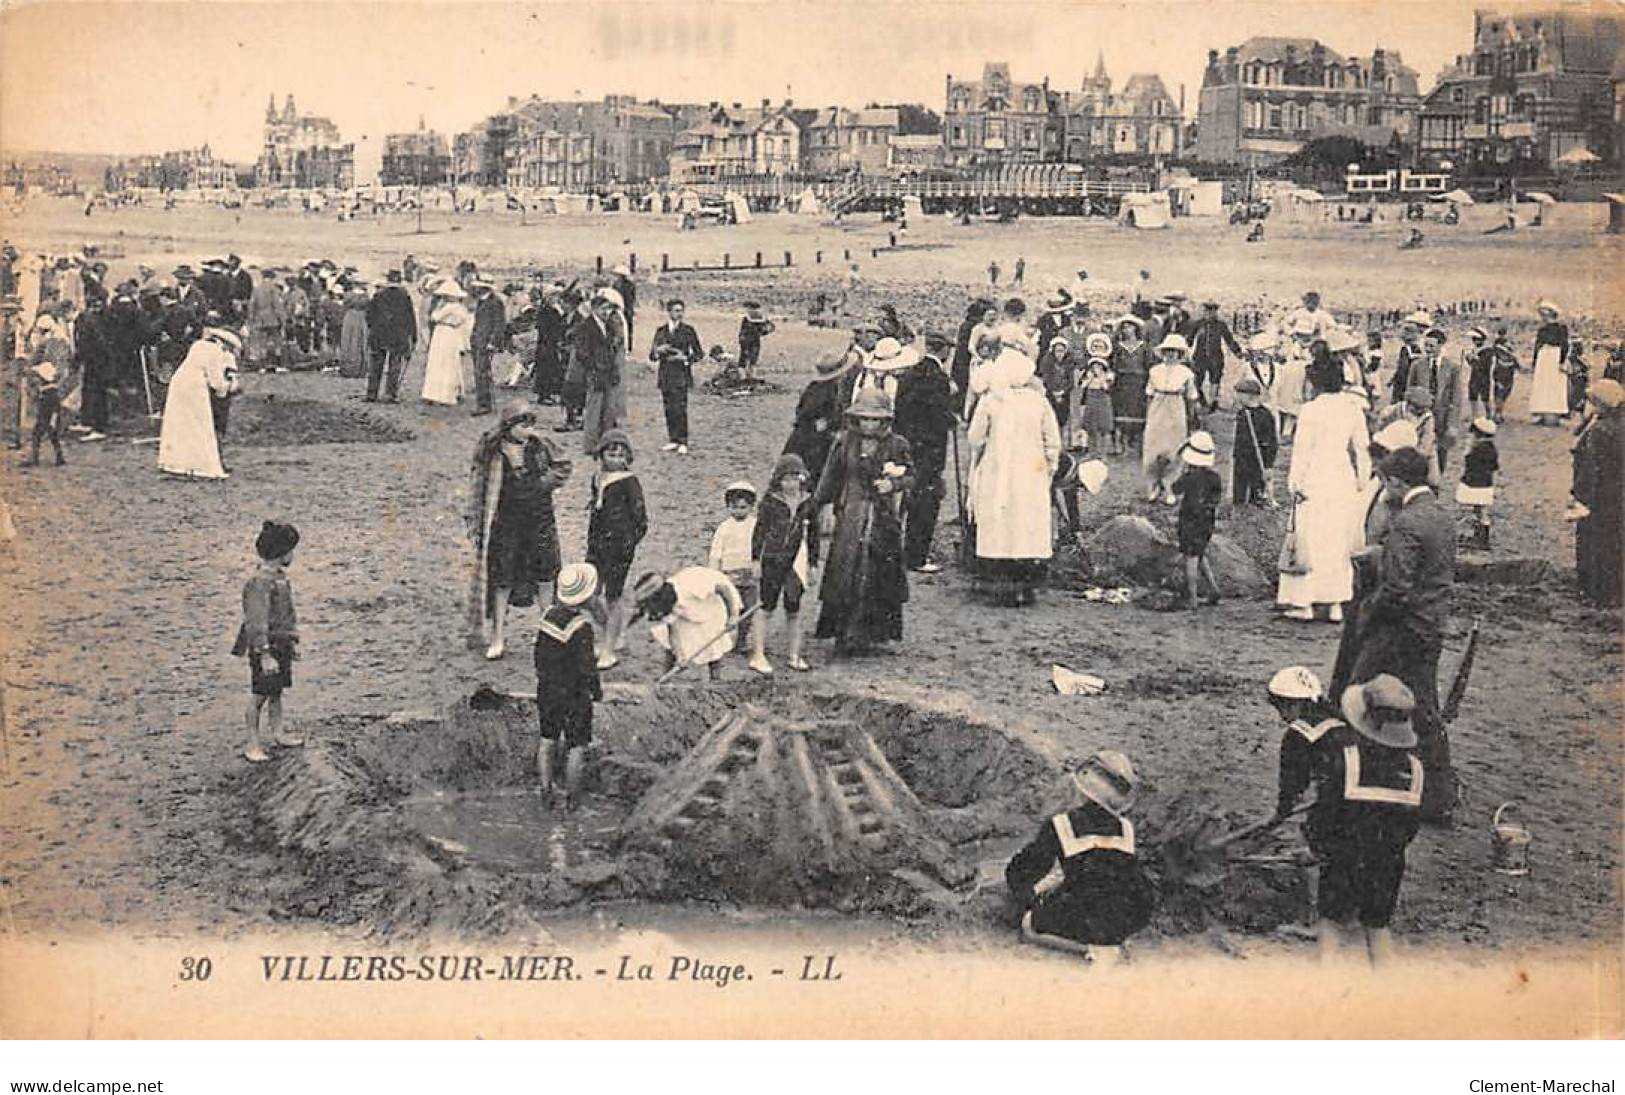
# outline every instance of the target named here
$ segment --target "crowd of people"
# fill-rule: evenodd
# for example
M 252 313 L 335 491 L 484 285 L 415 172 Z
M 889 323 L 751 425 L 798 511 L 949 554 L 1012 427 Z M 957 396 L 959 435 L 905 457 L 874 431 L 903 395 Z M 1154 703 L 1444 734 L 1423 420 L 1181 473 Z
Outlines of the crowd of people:
M 506 656 L 509 608 L 542 608 L 535 650 L 545 778 L 574 794 L 602 675 L 618 667 L 635 620 L 646 620 L 671 672 L 703 664 L 714 677 L 737 646 L 758 675 L 776 672 L 767 647 L 771 616 L 783 609 L 786 666 L 808 671 L 800 614 L 805 599 L 819 602 L 814 634 L 843 658 L 902 641 L 911 575 L 941 571 L 931 552 L 951 470 L 974 586 L 1012 608 L 1034 603 L 1058 543 L 1083 533 L 1083 498 L 1103 490 L 1113 460 L 1137 458 L 1145 507 L 1174 506 L 1186 608 L 1222 597 L 1209 555 L 1225 493 L 1214 426 L 1231 417 L 1230 492 L 1234 505 L 1289 506 L 1274 607 L 1287 619 L 1340 625 L 1343 635 L 1330 686 L 1295 668 L 1291 690 L 1270 689 L 1315 757 L 1312 778 L 1377 779 L 1371 801 L 1411 812 L 1320 827 L 1324 855 L 1347 875 L 1381 875 L 1322 888 L 1322 911 L 1384 929 L 1415 820 L 1449 823 L 1456 795 L 1436 682 L 1458 545 L 1488 551 L 1507 399 L 1526 370 L 1535 422 L 1578 418 L 1572 505 L 1581 593 L 1600 604 L 1620 604 L 1622 403 L 1618 352 L 1596 378 L 1556 305 L 1545 302 L 1526 367 L 1503 329 L 1450 330 L 1420 310 L 1405 317 L 1390 366 L 1380 338 L 1342 326 L 1313 292 L 1264 330 L 1239 338 L 1210 299 L 1192 314 L 1182 293 L 1135 297 L 1101 313 L 1082 295 L 1060 288 L 1032 313 L 1023 297 L 973 300 L 957 331 L 915 330 L 893 305 L 854 325 L 849 345 L 815 363 L 762 492 L 745 476 L 729 484 L 707 558 L 671 570 L 635 570 L 650 520 L 628 429 L 627 370 L 646 344 L 663 410 L 666 452 L 682 457 L 694 443 L 687 398 L 706 352 L 680 298 L 660 301 L 663 321 L 637 341 L 637 283 L 624 266 L 598 278 L 499 287 L 468 261 L 449 272 L 409 256 L 375 285 L 325 259 L 294 269 L 215 258 L 160 278 L 147 267 L 108 289 L 106 264 L 89 257 L 23 261 L 8 245 L 0 273 L 17 337 L 7 348 L 7 427 L 16 446 L 32 423 L 32 463 L 47 437 L 63 463 L 59 425 L 73 417 L 86 443 L 107 437 L 109 391 L 136 389 L 161 418 L 159 469 L 214 480 L 230 474 L 218 450 L 241 370 L 284 369 L 327 353 L 340 373 L 366 379 L 366 401 L 399 401 L 405 363 L 424 350 L 423 402 L 458 406 L 471 388 L 474 416 L 495 416 L 473 453 L 466 520 L 475 558 L 467 601 L 469 640 L 493 660 Z M 1028 905 L 1028 934 L 1086 945 L 1133 928 L 1134 913 L 1106 927 L 1046 899 L 1035 881 L 1058 859 L 1069 879 L 1081 832 L 1098 848 L 1132 849 L 1132 762 L 1104 753 L 1078 779 L 1090 805 L 1059 817 L 1011 866 L 1011 887 Z M 298 533 L 268 525 L 239 648 L 255 659 L 248 759 L 264 759 L 257 714 L 269 699 L 274 738 L 294 647 L 266 618 L 294 633 L 284 567 Z M 575 432 L 592 469 L 590 526 L 579 562 L 559 542 L 553 498 L 575 471 L 565 440 Z M 739 369 L 752 373 L 774 325 L 749 301 L 739 324 Z M 1309 777 L 1283 774 L 1283 811 Z M 497 388 L 518 386 L 530 394 L 496 411 Z M 513 353 L 525 332 L 534 339 L 523 361 Z

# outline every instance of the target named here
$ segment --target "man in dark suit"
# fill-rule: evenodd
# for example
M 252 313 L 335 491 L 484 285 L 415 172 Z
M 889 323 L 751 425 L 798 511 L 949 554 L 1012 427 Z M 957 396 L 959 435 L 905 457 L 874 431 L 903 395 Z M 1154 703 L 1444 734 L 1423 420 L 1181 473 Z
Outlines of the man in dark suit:
M 1377 587 L 1362 602 L 1359 629 L 1359 651 L 1349 680 L 1359 685 L 1387 672 L 1401 679 L 1414 694 L 1416 705 L 1413 721 L 1419 742 L 1417 754 L 1427 772 L 1421 813 L 1424 820 L 1448 826 L 1456 800 L 1456 787 L 1450 764 L 1448 737 L 1440 714 L 1437 675 L 1455 568 L 1455 530 L 1453 518 L 1441 506 L 1429 485 L 1430 461 L 1414 448 L 1403 448 L 1386 456 L 1380 467 L 1385 499 L 1392 513 L 1382 543 Z
M 1446 351 L 1447 335 L 1441 328 L 1429 328 L 1424 338 L 1424 370 L 1421 379 L 1412 383 L 1426 383 L 1433 394 L 1433 408 L 1437 461 L 1441 477 L 1445 474 L 1450 451 L 1460 439 L 1463 377 L 1460 354 Z
M 475 408 L 471 413 L 476 416 L 490 413 L 493 409 L 492 358 L 497 351 L 505 348 L 507 339 L 505 306 L 489 281 L 475 280 L 473 286 L 476 302 L 473 325 L 470 337 L 470 351 L 474 370 Z
M 384 398 L 391 403 L 399 402 L 399 388 L 405 365 L 413 353 L 417 337 L 417 319 L 411 299 L 402 284 L 403 276 L 401 269 L 391 269 L 386 276 L 388 282 L 373 295 L 367 306 L 367 317 L 370 360 L 365 402 L 376 402 L 379 396 L 380 381 L 384 383 Z
M 114 384 L 114 357 L 105 297 L 87 297 L 86 309 L 74 326 L 74 356 L 82 378 L 80 418 L 82 425 L 89 428 L 80 440 L 98 441 L 106 438 L 110 423 L 109 390 Z
M 242 259 L 235 254 L 230 254 L 226 261 L 230 289 L 231 317 L 232 324 L 240 324 L 246 315 L 248 305 L 253 289 L 253 280 L 248 271 L 242 268 Z
M 589 315 L 577 320 L 572 335 L 576 366 L 580 371 L 584 393 L 584 403 L 581 415 L 584 454 L 595 455 L 599 439 L 603 432 L 624 425 L 626 409 L 623 372 L 625 349 L 623 339 L 625 329 L 620 316 L 621 298 L 615 290 L 605 287 L 595 291 Z
M 1232 331 L 1219 315 L 1219 307 L 1217 301 L 1205 301 L 1202 316 L 1190 324 L 1186 337 L 1192 348 L 1191 367 L 1195 374 L 1199 393 L 1207 392 L 1205 397 L 1209 411 L 1217 410 L 1225 362 L 1225 352 L 1227 348 L 1231 354 L 1242 357 L 1242 351 Z
M 657 365 L 657 385 L 662 395 L 669 439 L 663 450 L 687 454 L 689 441 L 688 394 L 693 385 L 693 366 L 703 359 L 703 350 L 695 329 L 684 321 L 685 307 L 683 300 L 674 299 L 667 303 L 668 321 L 655 330 L 649 356 Z
M 907 568 L 922 573 L 935 573 L 941 568 L 930 560 L 931 545 L 945 487 L 943 472 L 947 456 L 949 434 L 957 424 L 955 403 L 945 361 L 954 350 L 954 340 L 942 332 L 930 331 L 924 337 L 926 353 L 900 375 L 895 403 L 895 429 L 908 441 L 915 463 L 914 487 L 904 496 L 904 555 Z

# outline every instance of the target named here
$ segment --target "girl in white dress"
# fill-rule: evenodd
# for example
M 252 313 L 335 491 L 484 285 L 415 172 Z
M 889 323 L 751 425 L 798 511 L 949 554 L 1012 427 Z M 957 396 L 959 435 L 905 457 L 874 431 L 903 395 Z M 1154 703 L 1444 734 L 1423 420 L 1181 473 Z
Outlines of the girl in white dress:
M 220 459 L 211 395 L 225 397 L 237 391 L 236 353 L 241 349 L 241 340 L 230 331 L 209 327 L 193 344 L 172 379 L 167 392 L 161 425 L 158 462 L 160 470 L 173 475 L 205 479 L 225 479 L 228 475 Z

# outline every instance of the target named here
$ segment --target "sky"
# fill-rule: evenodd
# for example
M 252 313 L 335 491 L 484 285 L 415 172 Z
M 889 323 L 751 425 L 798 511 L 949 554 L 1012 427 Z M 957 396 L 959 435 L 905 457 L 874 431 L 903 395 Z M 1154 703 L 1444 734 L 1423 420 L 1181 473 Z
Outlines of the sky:
M 1316 37 L 1344 55 L 1396 48 L 1428 88 L 1440 68 L 1471 47 L 1472 0 L 1297 0 L 1293 2 L 934 2 L 771 0 L 496 4 L 472 0 L 391 0 L 312 2 L 0 0 L 0 149 L 130 154 L 210 144 L 217 157 L 240 162 L 257 157 L 267 96 L 294 93 L 299 111 L 329 116 L 357 146 L 357 177 L 373 177 L 385 133 L 427 125 L 454 133 L 505 106 L 507 96 L 590 97 L 619 92 L 672 101 L 757 102 L 789 96 L 800 106 L 916 101 L 942 111 L 946 75 L 975 76 L 987 60 L 1007 61 L 1016 80 L 1049 78 L 1053 87 L 1077 88 L 1101 51 L 1117 87 L 1133 72 L 1157 72 L 1193 116 L 1207 53 L 1261 34 Z

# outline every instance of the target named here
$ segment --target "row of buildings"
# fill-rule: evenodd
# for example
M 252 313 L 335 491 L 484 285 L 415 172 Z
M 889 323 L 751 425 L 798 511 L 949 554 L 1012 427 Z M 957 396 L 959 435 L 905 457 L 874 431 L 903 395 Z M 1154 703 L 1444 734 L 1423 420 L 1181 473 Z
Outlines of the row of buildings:
M 946 75 L 941 117 L 918 105 L 805 108 L 790 102 L 671 104 L 616 94 L 591 102 L 515 98 L 469 130 L 449 137 L 425 128 L 385 137 L 379 181 L 386 186 L 456 183 L 525 188 L 602 189 L 666 179 L 678 184 L 737 175 L 819 176 L 1034 163 L 1143 163 L 1165 161 L 1264 166 L 1290 156 L 1317 138 L 1340 136 L 1399 153 L 1411 163 L 1451 160 L 1459 170 L 1533 170 L 1561 162 L 1620 161 L 1625 113 L 1625 19 L 1593 10 L 1567 8 L 1509 15 L 1478 11 L 1471 48 L 1443 71 L 1427 95 L 1397 50 L 1376 47 L 1369 55 L 1346 55 L 1315 39 L 1263 36 L 1209 52 L 1193 119 L 1187 114 L 1183 84 L 1176 97 L 1155 73 L 1133 73 L 1118 87 L 1101 57 L 1075 89 L 1016 77 L 1004 62 L 989 62 L 974 79 Z M 354 185 L 354 149 L 329 118 L 299 113 L 291 94 L 279 110 L 273 97 L 266 110 L 262 153 L 250 169 L 217 162 L 207 147 L 136 159 L 109 170 L 109 183 L 179 189 L 230 186 L 345 189 Z

